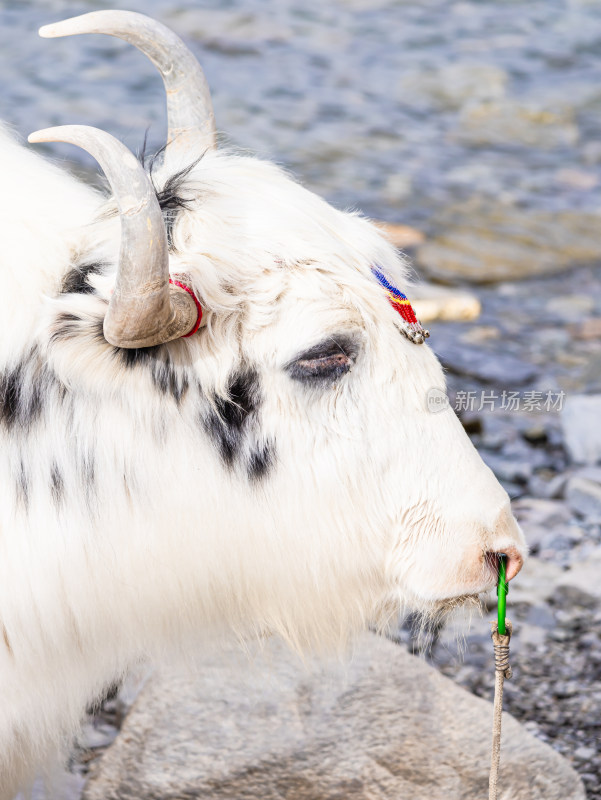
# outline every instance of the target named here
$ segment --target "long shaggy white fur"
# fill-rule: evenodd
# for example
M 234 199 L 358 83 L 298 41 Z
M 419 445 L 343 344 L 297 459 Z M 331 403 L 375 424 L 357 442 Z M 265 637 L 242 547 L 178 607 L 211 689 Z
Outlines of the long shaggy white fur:
M 496 525 L 509 500 L 476 453 L 451 410 L 431 415 L 426 406 L 427 390 L 445 386 L 441 368 L 427 346 L 414 346 L 399 334 L 396 315 L 370 271 L 375 263 L 403 288 L 407 280 L 405 263 L 367 220 L 334 209 L 269 163 L 228 153 L 207 153 L 177 187 L 184 205 L 173 222 L 170 270 L 188 274 L 208 318 L 208 326 L 194 336 L 145 351 L 120 351 L 103 340 L 102 323 L 115 277 L 121 227 L 111 201 L 22 147 L 4 130 L 0 137 L 0 168 L 3 179 L 0 327 L 0 799 L 8 798 L 39 766 L 68 749 L 86 706 L 140 659 L 158 659 L 229 631 L 242 638 L 276 632 L 297 648 L 342 645 L 354 631 L 379 621 L 403 600 L 425 608 L 445 598 L 482 591 L 495 581 L 482 556 L 503 541 L 523 546 L 518 529 L 500 534 Z M 296 378 L 289 367 L 322 342 L 352 351 L 352 370 L 324 381 Z M 159 192 L 172 176 L 158 170 L 154 178 Z

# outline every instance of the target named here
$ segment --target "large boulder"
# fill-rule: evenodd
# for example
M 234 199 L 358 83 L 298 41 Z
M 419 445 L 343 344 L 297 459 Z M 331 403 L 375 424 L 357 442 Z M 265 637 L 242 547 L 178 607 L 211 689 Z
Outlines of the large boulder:
M 596 214 L 578 211 L 551 212 L 530 210 L 474 198 L 470 201 L 456 204 L 446 208 L 430 221 L 435 234 L 417 249 L 417 263 L 427 276 L 446 283 L 462 282 L 489 283 L 518 280 L 559 273 L 570 267 L 601 262 L 601 240 L 597 234 L 601 217 Z
M 455 800 L 487 797 L 492 711 L 490 703 L 472 696 L 404 649 L 374 635 L 366 635 L 357 643 L 351 663 L 322 666 L 301 663 L 279 643 L 270 642 L 263 652 L 248 658 L 234 651 L 208 655 L 195 676 L 155 678 L 147 684 L 125 722 L 121 734 L 96 767 L 85 792 L 85 800 L 152 800 L 171 798 L 204 798 L 212 800 Z M 516 800 L 585 800 L 581 782 L 568 763 L 553 750 L 527 733 L 514 719 L 505 714 L 499 796 Z

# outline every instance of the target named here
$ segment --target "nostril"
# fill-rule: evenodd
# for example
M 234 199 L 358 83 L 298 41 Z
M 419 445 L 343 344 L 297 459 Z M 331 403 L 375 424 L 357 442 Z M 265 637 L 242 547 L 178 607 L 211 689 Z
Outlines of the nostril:
M 505 549 L 494 552 L 487 552 L 485 558 L 486 563 L 496 572 L 498 571 L 498 559 L 500 555 L 504 554 L 507 558 L 506 574 L 507 582 L 516 576 L 523 566 L 523 557 L 516 547 L 511 546 Z

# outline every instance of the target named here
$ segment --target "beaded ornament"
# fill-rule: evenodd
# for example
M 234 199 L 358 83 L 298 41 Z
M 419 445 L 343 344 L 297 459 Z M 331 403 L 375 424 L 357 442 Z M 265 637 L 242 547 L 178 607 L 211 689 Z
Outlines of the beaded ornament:
M 421 344 L 430 335 L 428 330 L 424 329 L 418 320 L 408 298 L 401 291 L 391 284 L 385 276 L 379 269 L 372 267 L 372 272 L 378 281 L 386 290 L 389 301 L 399 314 L 402 320 L 401 325 L 401 330 L 408 339 L 414 343 Z

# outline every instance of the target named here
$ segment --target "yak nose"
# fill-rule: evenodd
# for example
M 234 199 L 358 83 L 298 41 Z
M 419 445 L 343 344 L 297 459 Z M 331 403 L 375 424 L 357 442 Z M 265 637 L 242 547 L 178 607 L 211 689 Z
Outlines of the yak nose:
M 522 568 L 524 559 L 522 554 L 514 547 L 509 547 L 504 550 L 496 552 L 491 554 L 494 559 L 496 564 L 499 556 L 504 554 L 507 558 L 506 567 L 506 578 L 508 582 L 514 577 L 515 577 Z
M 527 549 L 522 531 L 508 508 L 500 514 L 494 529 L 492 546 L 486 554 L 487 559 L 496 572 L 499 555 L 503 554 L 507 556 L 506 576 L 508 581 L 515 577 L 522 568 Z

